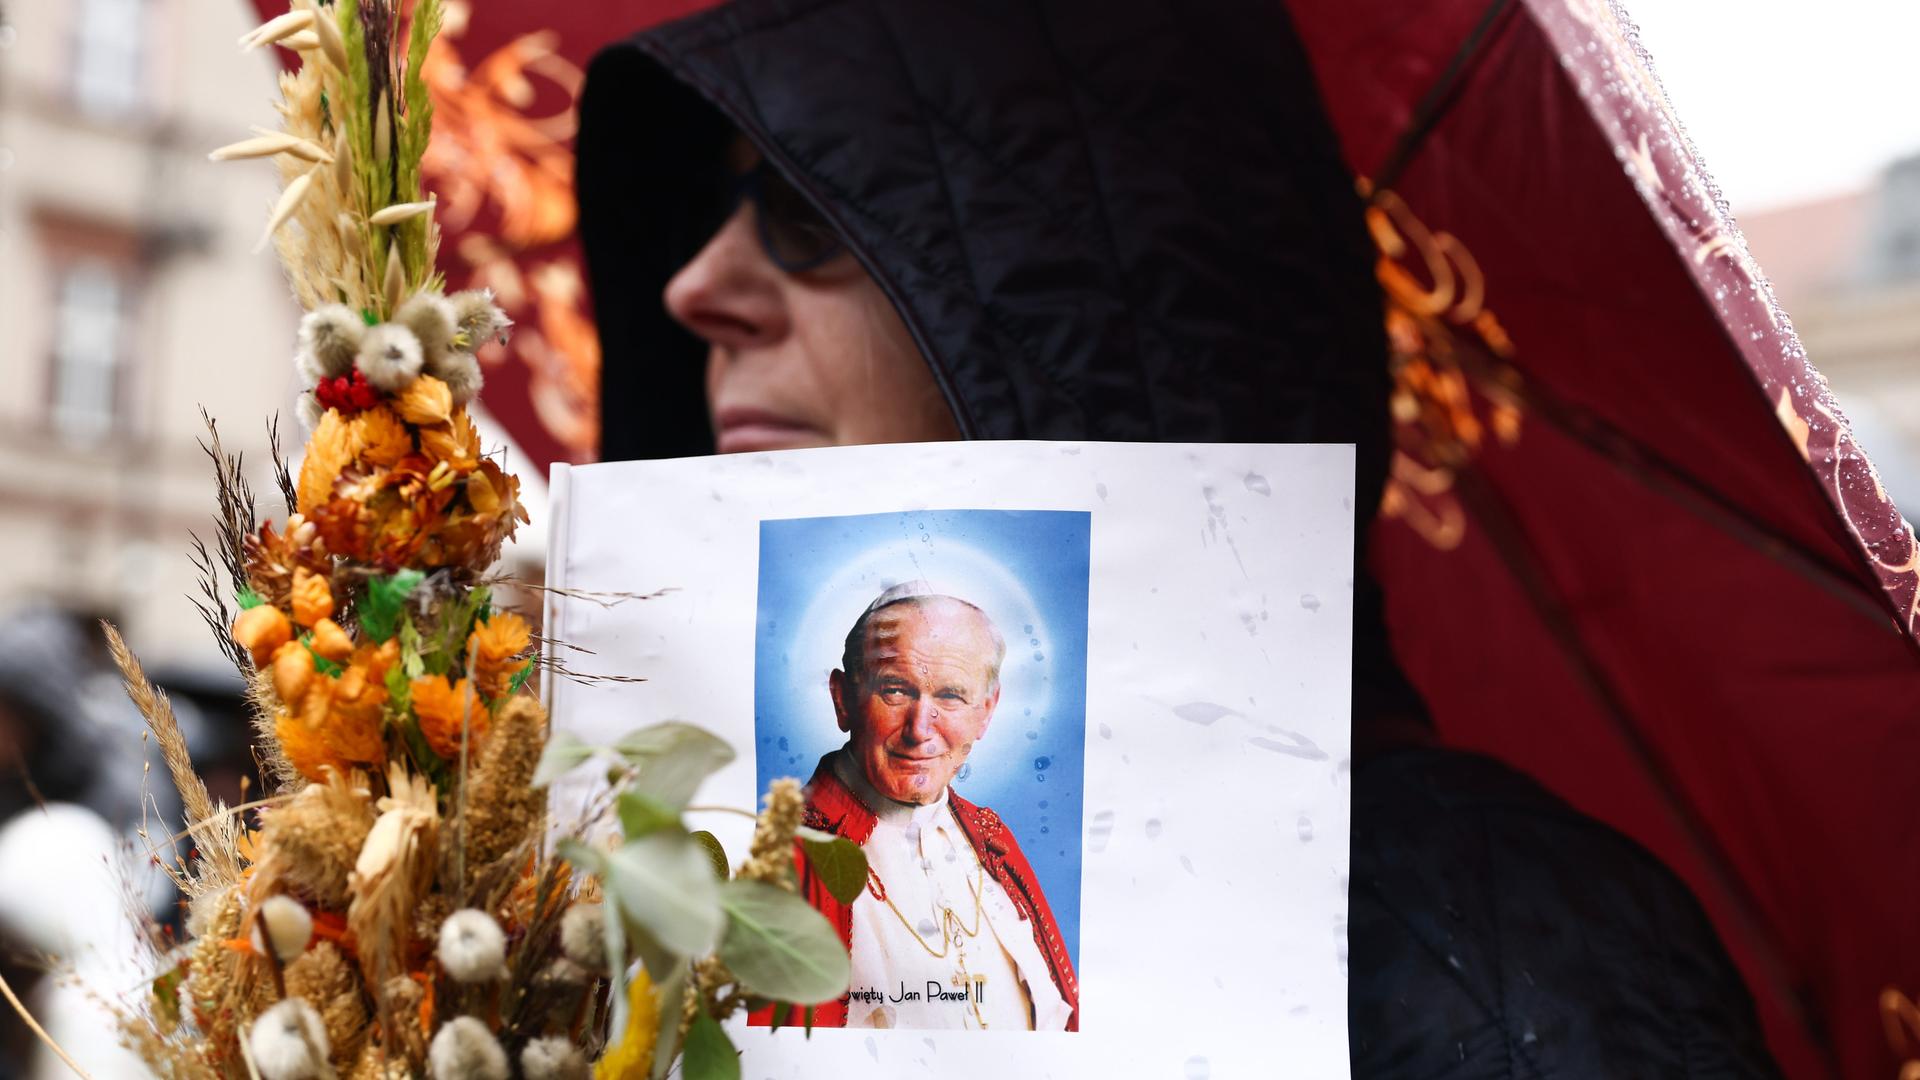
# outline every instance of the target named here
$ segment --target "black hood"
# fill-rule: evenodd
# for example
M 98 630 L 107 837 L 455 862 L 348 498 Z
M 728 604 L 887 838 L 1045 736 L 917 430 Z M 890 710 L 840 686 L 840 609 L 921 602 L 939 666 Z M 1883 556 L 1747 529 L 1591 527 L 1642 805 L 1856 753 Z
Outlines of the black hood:
M 1388 444 L 1386 338 L 1363 212 L 1287 14 L 1276 0 L 1208 0 L 1183 4 L 1110 0 L 744 0 L 644 32 L 605 50 L 592 62 L 581 101 L 578 178 L 582 233 L 603 347 L 603 458 L 699 455 L 713 450 L 702 390 L 704 345 L 668 318 L 660 298 L 666 282 L 710 237 L 724 214 L 723 150 L 737 128 L 822 211 L 900 311 L 968 438 L 1357 443 L 1362 533 L 1384 481 Z M 1356 666 L 1385 664 L 1375 593 L 1361 575 Z

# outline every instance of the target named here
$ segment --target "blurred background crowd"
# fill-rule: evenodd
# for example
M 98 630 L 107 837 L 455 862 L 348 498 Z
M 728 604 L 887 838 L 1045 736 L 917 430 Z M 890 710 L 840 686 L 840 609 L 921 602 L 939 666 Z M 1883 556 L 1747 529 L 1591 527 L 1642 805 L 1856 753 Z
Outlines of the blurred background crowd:
M 232 43 L 258 20 L 252 0 L 0 0 L 0 820 L 0 916 L 0 970 L 15 987 L 34 985 L 45 953 L 73 954 L 58 928 L 72 922 L 31 879 L 61 850 L 98 852 L 72 838 L 169 833 L 171 787 L 142 771 L 150 752 L 94 624 L 112 619 L 173 697 L 217 798 L 244 800 L 252 772 L 236 679 L 195 609 L 191 534 L 208 535 L 214 499 L 203 409 L 275 517 L 267 416 L 281 415 L 281 443 L 297 449 L 291 345 L 297 314 L 270 253 L 255 247 L 277 183 L 266 164 L 210 165 L 206 152 L 272 120 L 273 51 L 239 52 Z M 1816 364 L 1827 377 L 1897 504 L 1920 505 L 1920 136 L 1906 80 L 1911 43 L 1920 39 L 1920 6 L 1845 0 L 1820 5 L 1744 0 L 1636 0 L 1628 5 L 1672 99 Z M 483 435 L 520 475 L 534 521 L 509 552 L 507 572 L 537 582 L 544 562 L 544 463 L 592 460 L 597 439 L 597 352 L 573 246 L 568 112 L 585 56 L 625 30 L 618 3 L 552 15 L 567 26 L 539 27 L 526 12 L 560 5 L 450 3 L 435 150 L 453 287 L 491 285 L 521 326 L 510 351 L 491 348 L 486 405 L 513 416 L 481 416 Z M 40 800 L 85 806 L 94 817 L 59 827 L 14 828 Z M 0 1079 L 26 1059 L 23 1030 L 0 1012 Z M 121 895 L 94 897 L 105 918 L 121 909 Z M 505 9 L 521 9 L 511 28 L 485 22 Z

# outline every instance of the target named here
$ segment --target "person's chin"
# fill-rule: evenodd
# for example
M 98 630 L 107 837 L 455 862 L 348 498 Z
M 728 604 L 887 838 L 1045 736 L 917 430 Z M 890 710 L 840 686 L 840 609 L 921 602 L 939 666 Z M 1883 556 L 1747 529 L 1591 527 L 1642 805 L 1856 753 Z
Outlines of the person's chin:
M 946 785 L 946 777 L 929 763 L 924 767 L 902 767 L 897 763 L 891 763 L 885 774 L 875 786 L 883 795 L 896 802 L 911 804 L 926 804 L 935 801 Z

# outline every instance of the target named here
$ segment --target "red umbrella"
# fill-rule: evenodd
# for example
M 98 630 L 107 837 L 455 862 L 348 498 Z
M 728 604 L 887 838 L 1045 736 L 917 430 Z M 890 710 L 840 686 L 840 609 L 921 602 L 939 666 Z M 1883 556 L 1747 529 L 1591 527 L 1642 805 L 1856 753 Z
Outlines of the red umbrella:
M 1384 281 L 1394 297 L 1401 449 L 1374 542 L 1398 652 L 1449 743 L 1498 755 L 1648 846 L 1693 885 L 1748 979 L 1777 1057 L 1791 1077 L 1894 1075 L 1879 1012 L 1884 988 L 1920 989 L 1920 824 L 1905 796 L 1920 772 L 1920 651 L 1916 651 L 1916 544 L 1778 305 L 1672 111 L 1626 16 L 1603 0 L 1466 0 L 1411 6 L 1367 0 L 1295 0 L 1291 5 L 1350 164 L 1371 182 Z
M 1745 972 L 1781 1064 L 1795 1078 L 1894 1073 L 1878 1013 L 1884 988 L 1920 992 L 1920 922 L 1906 910 L 1920 893 L 1920 821 L 1899 798 L 1920 771 L 1920 552 L 1777 305 L 1667 103 L 1627 20 L 1604 0 L 1451 0 L 1415 6 L 1375 0 L 1288 0 L 1350 163 L 1369 184 L 1394 312 L 1402 444 L 1374 543 L 1401 658 L 1429 702 L 1446 741 L 1501 756 L 1649 847 L 1691 882 Z M 589 391 L 598 349 L 579 324 L 583 298 L 566 289 L 578 257 L 552 217 L 552 146 L 567 146 L 571 75 L 601 43 L 710 2 L 655 0 L 569 7 L 530 0 L 489 0 L 448 38 L 450 60 L 474 76 L 444 83 L 445 144 L 494 165 L 429 175 L 445 206 L 474 212 L 450 223 L 442 264 L 455 286 L 501 280 L 525 289 L 517 356 L 490 372 L 489 404 L 539 463 L 581 455 L 598 406 Z

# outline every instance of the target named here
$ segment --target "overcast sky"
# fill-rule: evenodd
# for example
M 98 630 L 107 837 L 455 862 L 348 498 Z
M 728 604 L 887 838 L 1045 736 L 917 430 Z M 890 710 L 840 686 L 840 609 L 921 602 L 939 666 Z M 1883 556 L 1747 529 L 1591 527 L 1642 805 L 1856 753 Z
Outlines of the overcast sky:
M 1736 212 L 1756 210 L 1865 187 L 1888 161 L 1920 151 L 1920 90 L 1915 53 L 1920 47 L 1920 0 L 1622 0 L 1639 29 L 1674 107 Z

